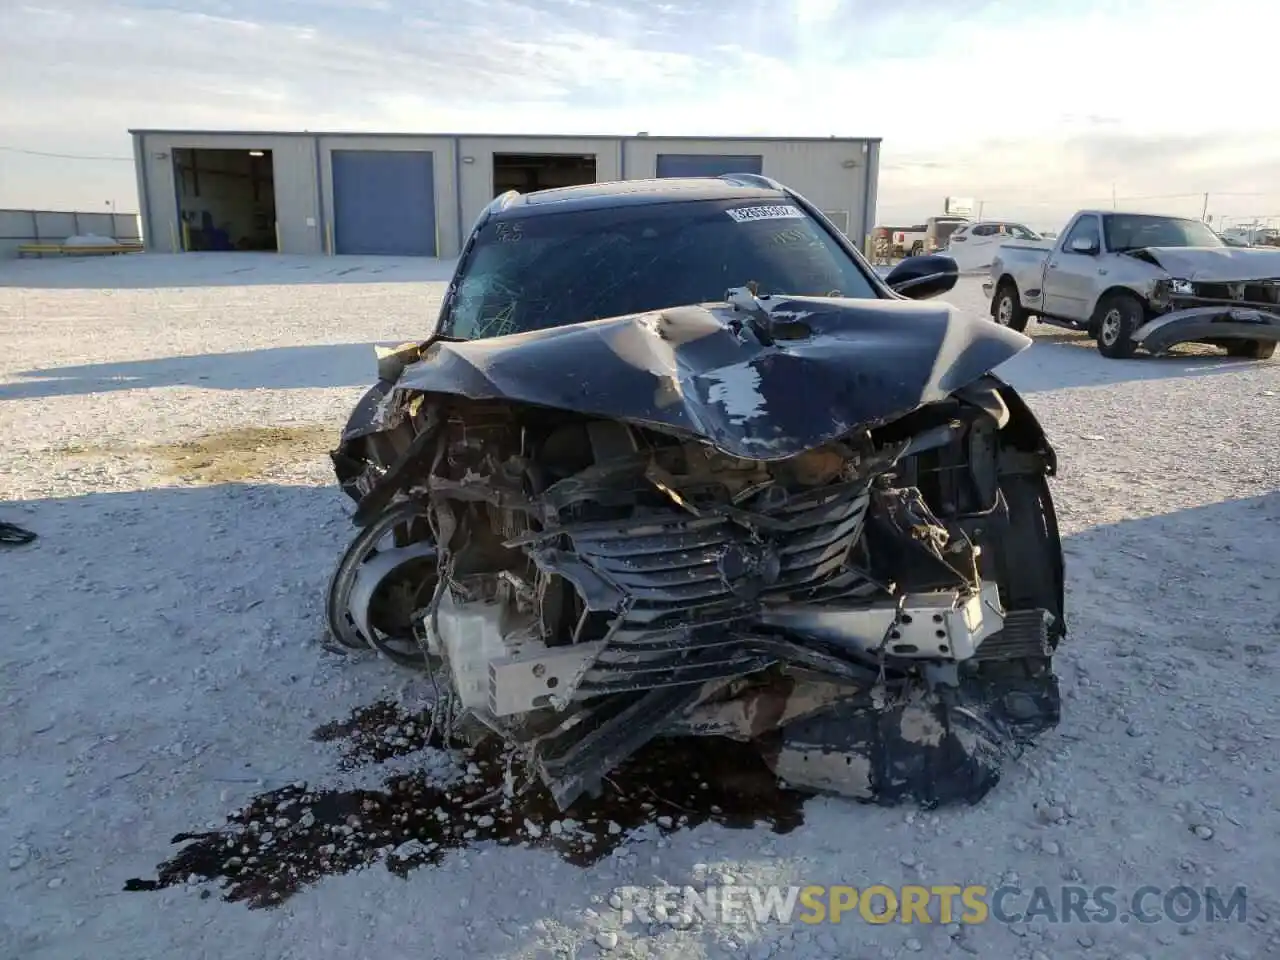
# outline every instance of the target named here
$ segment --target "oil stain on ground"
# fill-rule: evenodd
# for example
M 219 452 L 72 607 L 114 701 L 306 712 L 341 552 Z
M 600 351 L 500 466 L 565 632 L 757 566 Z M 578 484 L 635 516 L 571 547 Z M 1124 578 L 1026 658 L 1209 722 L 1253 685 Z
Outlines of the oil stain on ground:
M 222 483 L 262 477 L 274 469 L 324 458 L 337 441 L 337 432 L 330 426 L 303 425 L 305 426 L 244 427 L 202 436 L 176 443 L 124 447 L 116 446 L 67 448 L 63 451 L 72 455 L 93 457 L 131 455 L 142 456 L 158 464 L 165 475 L 193 482 Z
M 242 428 L 214 434 L 179 443 L 146 448 L 148 453 L 165 464 L 170 475 L 203 482 L 218 483 L 259 477 L 274 468 L 323 457 L 336 441 L 334 428 L 310 425 L 298 427 L 264 427 Z
M 651 824 L 664 834 L 710 822 L 733 828 L 750 828 L 763 822 L 783 834 L 802 824 L 806 793 L 782 788 L 750 746 L 716 738 L 682 738 L 654 742 L 611 773 L 599 798 L 581 800 L 563 814 L 544 791 L 532 791 L 511 801 L 502 795 L 506 764 L 497 747 L 461 750 L 458 759 L 467 771 L 460 780 L 444 786 L 421 773 L 390 777 L 382 790 L 314 790 L 301 783 L 259 795 L 217 831 L 179 834 L 171 842 L 189 844 L 158 868 L 158 878 L 128 880 L 125 891 L 154 890 L 191 882 L 216 881 L 223 887 L 223 899 L 257 908 L 278 905 L 298 890 L 328 875 L 345 873 L 383 860 L 390 871 L 404 877 L 413 869 L 439 862 L 448 852 L 483 842 L 550 849 L 571 863 L 586 866 L 613 852 L 633 829 Z M 315 739 L 341 743 L 347 769 L 440 745 L 427 714 L 407 714 L 388 702 L 359 710 L 349 720 L 317 729 Z

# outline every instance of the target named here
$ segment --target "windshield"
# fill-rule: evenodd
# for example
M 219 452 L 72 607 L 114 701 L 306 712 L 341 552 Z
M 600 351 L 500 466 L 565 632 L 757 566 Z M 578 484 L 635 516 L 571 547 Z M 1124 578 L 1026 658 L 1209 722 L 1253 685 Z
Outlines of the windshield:
M 1119 214 L 1108 214 L 1103 217 L 1106 244 L 1108 251 L 1121 252 L 1149 247 L 1221 247 L 1225 245 L 1222 239 L 1202 222 L 1188 219 L 1151 215 Z
M 876 298 L 877 291 L 849 253 L 818 223 L 793 204 L 742 199 L 637 205 L 543 215 L 488 223 L 482 229 L 465 264 L 453 298 L 441 320 L 439 334 L 462 339 L 480 339 L 688 304 L 721 301 L 729 288 L 757 282 L 758 293 Z

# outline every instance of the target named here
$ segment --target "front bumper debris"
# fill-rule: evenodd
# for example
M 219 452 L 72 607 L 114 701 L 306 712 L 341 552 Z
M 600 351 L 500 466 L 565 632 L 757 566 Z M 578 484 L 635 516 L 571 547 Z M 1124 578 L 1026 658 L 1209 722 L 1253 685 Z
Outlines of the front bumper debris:
M 1234 306 L 1201 306 L 1177 310 L 1162 315 L 1145 324 L 1134 333 L 1133 339 L 1151 353 L 1160 353 L 1179 343 L 1230 341 L 1249 341 L 1280 342 L 1280 314 L 1254 307 Z

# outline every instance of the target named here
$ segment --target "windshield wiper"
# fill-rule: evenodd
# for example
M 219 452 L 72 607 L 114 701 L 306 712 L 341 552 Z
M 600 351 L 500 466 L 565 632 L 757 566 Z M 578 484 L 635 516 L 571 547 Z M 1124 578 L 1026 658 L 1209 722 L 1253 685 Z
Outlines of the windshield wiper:
M 726 293 L 725 300 L 737 310 L 741 310 L 747 314 L 747 324 L 758 341 L 764 346 L 773 346 L 775 342 L 772 318 L 766 308 L 760 303 L 757 293 L 760 285 L 755 281 L 748 281 L 742 288 L 732 288 Z

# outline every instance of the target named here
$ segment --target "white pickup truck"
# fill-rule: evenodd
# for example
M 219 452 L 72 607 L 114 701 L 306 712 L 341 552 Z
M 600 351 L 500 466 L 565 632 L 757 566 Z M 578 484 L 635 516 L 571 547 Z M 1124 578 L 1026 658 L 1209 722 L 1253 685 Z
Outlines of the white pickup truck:
M 1021 333 L 1032 316 L 1045 323 L 1086 331 L 1097 340 L 1098 351 L 1110 358 L 1130 358 L 1140 347 L 1155 355 L 1178 343 L 1197 342 L 1225 347 L 1229 355 L 1260 359 L 1271 357 L 1280 338 L 1280 249 L 1232 247 L 1198 219 L 1086 209 L 1075 214 L 1052 248 L 1008 242 L 999 247 L 982 290 L 990 298 L 992 319 Z

